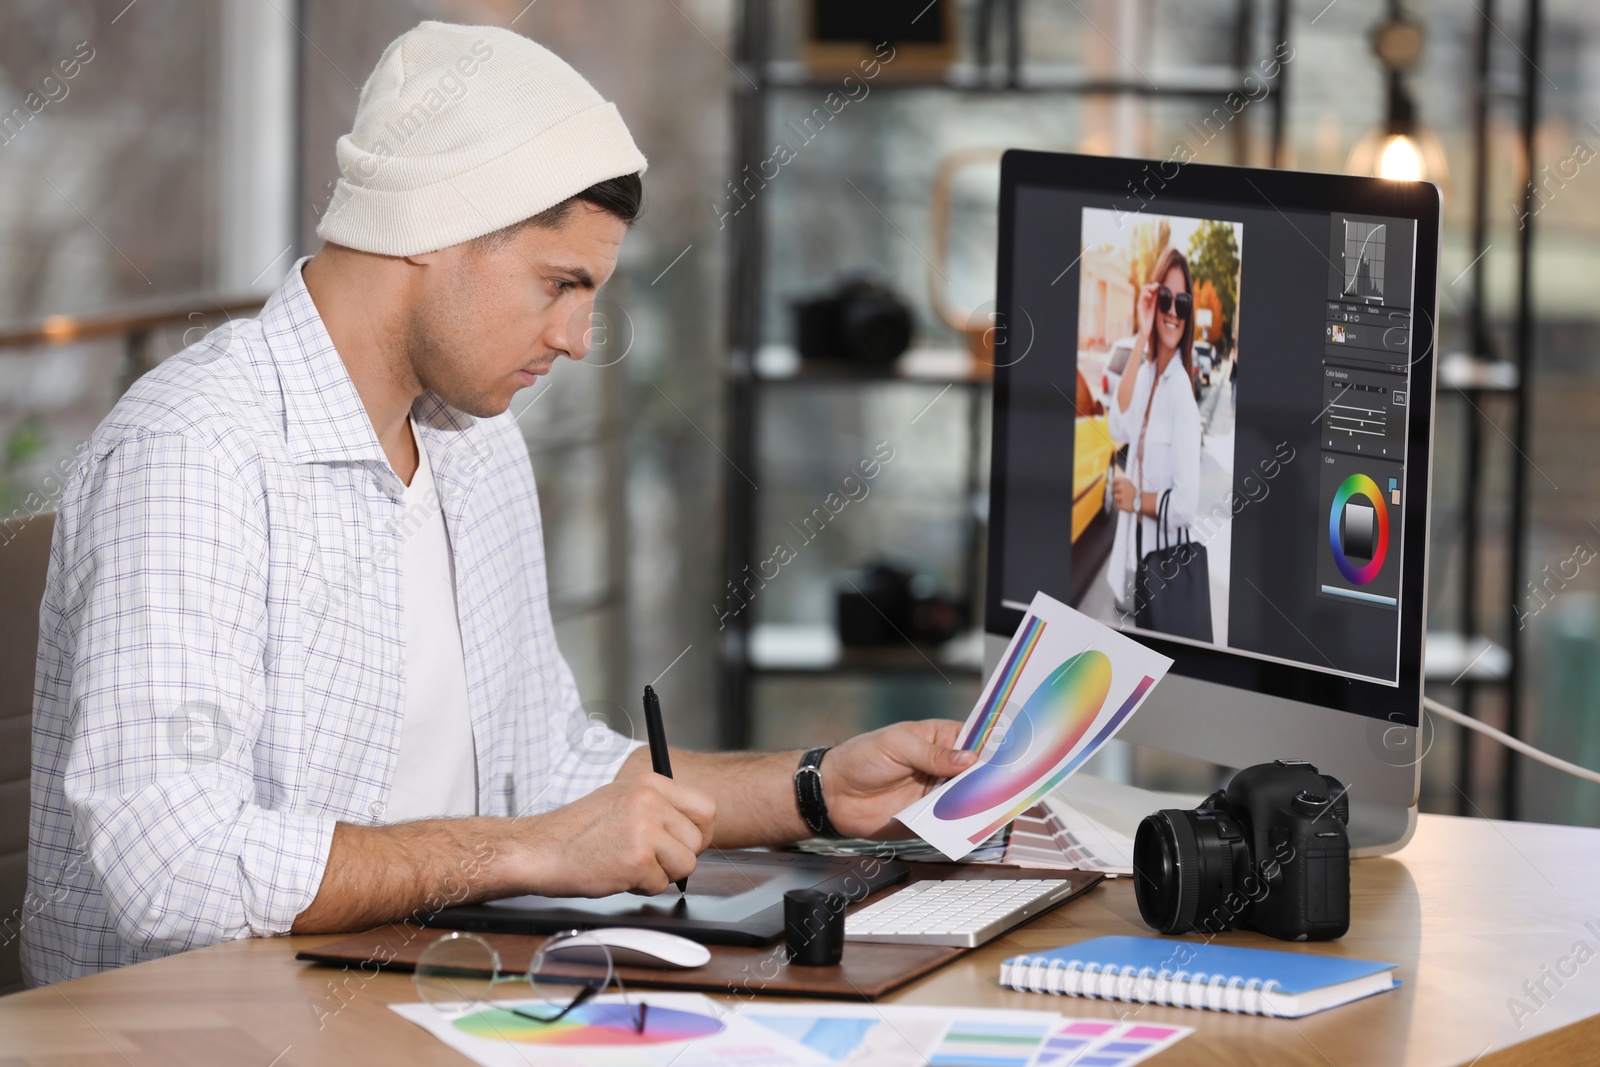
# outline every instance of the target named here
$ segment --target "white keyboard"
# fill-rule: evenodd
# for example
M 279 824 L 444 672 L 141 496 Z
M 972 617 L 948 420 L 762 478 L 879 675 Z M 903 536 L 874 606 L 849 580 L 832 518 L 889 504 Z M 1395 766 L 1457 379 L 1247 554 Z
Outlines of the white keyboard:
M 846 915 L 846 941 L 977 947 L 1059 902 L 1071 893 L 1071 881 L 1064 879 L 993 879 L 985 880 L 927 880 L 916 882 L 865 908 Z

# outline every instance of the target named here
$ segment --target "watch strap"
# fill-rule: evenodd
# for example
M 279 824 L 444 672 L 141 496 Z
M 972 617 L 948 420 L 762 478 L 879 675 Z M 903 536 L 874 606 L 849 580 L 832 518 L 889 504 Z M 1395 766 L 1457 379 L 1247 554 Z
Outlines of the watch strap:
M 794 774 L 794 782 L 797 806 L 800 816 L 812 833 L 818 836 L 833 838 L 842 837 L 829 820 L 823 795 L 820 766 L 824 756 L 829 750 L 828 746 L 818 746 L 805 751 Z

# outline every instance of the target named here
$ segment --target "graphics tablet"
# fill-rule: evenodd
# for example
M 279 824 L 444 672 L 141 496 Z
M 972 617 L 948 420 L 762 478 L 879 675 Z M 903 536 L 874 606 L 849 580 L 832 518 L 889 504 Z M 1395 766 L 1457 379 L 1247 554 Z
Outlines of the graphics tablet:
M 426 925 L 458 930 L 529 934 L 605 926 L 630 926 L 670 931 L 708 944 L 763 945 L 783 935 L 783 894 L 792 889 L 813 888 L 843 894 L 853 902 L 906 879 L 909 870 L 904 863 L 870 857 L 819 856 L 801 853 L 734 850 L 706 852 L 688 881 L 688 894 L 680 895 L 675 887 L 651 898 L 628 893 L 598 898 L 556 898 L 528 895 L 445 909 L 429 919 Z

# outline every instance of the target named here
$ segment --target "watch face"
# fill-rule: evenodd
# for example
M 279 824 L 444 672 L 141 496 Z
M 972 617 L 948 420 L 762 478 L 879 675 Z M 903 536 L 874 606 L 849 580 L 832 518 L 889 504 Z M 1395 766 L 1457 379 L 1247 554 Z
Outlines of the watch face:
M 1373 49 L 1384 66 L 1391 70 L 1408 70 L 1420 60 L 1423 46 L 1423 31 L 1420 24 L 1401 19 L 1383 23 L 1373 31 Z

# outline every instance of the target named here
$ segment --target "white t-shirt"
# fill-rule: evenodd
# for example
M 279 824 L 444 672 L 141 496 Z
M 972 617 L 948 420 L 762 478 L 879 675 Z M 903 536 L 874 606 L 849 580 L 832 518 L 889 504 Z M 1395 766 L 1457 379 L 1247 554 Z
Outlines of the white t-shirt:
M 384 818 L 390 823 L 433 817 L 477 814 L 476 766 L 465 664 L 456 606 L 453 562 L 443 514 L 421 435 L 414 422 L 411 427 L 419 452 L 419 466 L 405 492 L 401 535 L 405 635 L 405 714 L 394 781 Z

